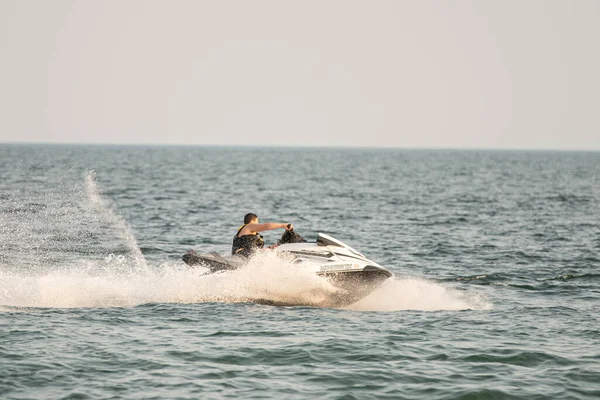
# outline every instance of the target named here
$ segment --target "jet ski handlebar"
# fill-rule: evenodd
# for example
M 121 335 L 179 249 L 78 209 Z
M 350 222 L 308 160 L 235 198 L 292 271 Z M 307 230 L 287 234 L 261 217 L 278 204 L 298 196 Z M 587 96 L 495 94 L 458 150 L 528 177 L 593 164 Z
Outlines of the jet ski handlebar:
M 279 241 L 278 240 L 278 244 L 297 243 L 302 243 L 307 242 L 305 238 L 299 234 L 294 231 L 293 226 L 290 226 L 291 229 L 287 229 L 282 235 Z M 288 226 L 290 225 L 292 224 L 288 224 Z

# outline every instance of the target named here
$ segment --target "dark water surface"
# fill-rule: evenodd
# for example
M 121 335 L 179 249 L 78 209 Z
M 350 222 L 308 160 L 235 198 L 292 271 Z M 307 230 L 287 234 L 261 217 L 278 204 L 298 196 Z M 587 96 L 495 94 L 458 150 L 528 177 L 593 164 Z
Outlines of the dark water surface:
M 133 399 L 260 398 L 553 399 L 600 398 L 600 152 L 578 152 L 235 148 L 0 145 L 0 399 Z M 310 240 L 320 231 L 337 237 L 397 274 L 395 280 L 346 310 L 311 307 L 330 287 L 319 278 L 306 275 L 268 255 L 230 276 L 205 276 L 202 269 L 188 269 L 178 258 L 189 248 L 227 253 L 234 233 L 246 212 L 256 212 L 263 221 L 291 222 Z M 261 306 L 247 300 L 257 296 L 296 305 L 288 307 Z M 275 242 L 281 232 L 266 232 L 267 242 Z

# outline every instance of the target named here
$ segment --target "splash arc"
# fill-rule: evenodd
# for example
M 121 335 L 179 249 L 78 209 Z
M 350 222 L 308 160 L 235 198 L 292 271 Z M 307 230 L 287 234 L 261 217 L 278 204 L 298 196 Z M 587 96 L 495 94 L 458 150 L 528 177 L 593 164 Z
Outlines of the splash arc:
M 85 176 L 85 188 L 88 200 L 93 208 L 103 214 L 108 220 L 114 224 L 130 252 L 135 262 L 136 266 L 139 270 L 148 271 L 148 266 L 140 248 L 134 235 L 131 227 L 123 217 L 118 213 L 113 205 L 101 195 L 96 182 L 96 172 L 90 169 Z

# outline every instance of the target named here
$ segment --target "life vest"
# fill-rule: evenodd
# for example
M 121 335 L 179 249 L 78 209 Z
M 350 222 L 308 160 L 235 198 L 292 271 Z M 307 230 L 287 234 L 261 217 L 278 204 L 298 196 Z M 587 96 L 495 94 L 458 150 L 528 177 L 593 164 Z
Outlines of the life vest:
M 232 251 L 232 255 L 239 255 L 247 257 L 250 257 L 256 250 L 264 247 L 264 242 L 263 237 L 259 233 L 243 235 L 238 237 L 239 232 L 248 224 L 243 224 L 237 231 L 233 239 Z

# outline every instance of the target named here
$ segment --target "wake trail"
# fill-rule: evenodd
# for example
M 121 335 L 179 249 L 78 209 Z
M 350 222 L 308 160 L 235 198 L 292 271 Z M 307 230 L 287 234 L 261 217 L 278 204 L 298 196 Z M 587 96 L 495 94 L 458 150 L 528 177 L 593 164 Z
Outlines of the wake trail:
M 150 303 L 206 303 L 211 302 L 228 303 L 251 302 L 266 304 L 280 304 L 306 306 L 317 306 L 338 290 L 328 281 L 282 260 L 271 254 L 263 257 L 255 257 L 246 267 L 223 274 L 207 274 L 207 269 L 202 267 L 190 268 L 179 263 L 166 263 L 145 271 L 129 271 L 115 266 L 128 260 L 108 257 L 103 261 L 81 261 L 57 271 L 44 271 L 37 274 L 24 274 L 0 271 L 0 305 L 17 307 L 66 308 L 82 308 L 129 307 Z

